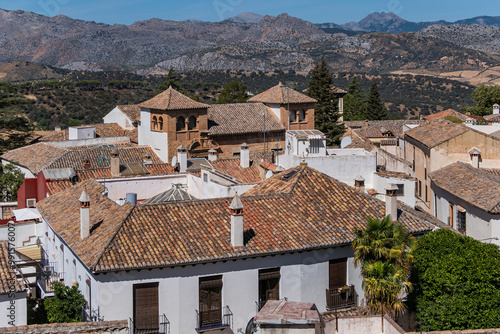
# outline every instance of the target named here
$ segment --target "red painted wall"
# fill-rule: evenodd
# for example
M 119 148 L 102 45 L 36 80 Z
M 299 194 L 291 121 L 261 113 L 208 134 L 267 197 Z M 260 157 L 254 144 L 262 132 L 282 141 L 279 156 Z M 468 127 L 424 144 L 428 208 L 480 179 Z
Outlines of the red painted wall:
M 24 182 L 19 189 L 17 193 L 18 203 L 18 209 L 22 209 L 27 207 L 26 203 L 26 199 L 33 198 L 37 198 L 37 179 L 35 178 L 28 178 L 24 180 Z

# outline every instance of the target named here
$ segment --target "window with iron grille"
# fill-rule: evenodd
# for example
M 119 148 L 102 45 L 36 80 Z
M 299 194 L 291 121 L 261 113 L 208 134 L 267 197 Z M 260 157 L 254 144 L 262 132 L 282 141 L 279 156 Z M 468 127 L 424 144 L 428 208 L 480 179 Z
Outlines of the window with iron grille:
M 205 277 L 199 278 L 199 301 L 200 327 L 214 326 L 222 323 L 222 275 L 216 275 L 218 276 Z
M 466 233 L 466 210 L 463 208 L 457 205 L 456 229 L 461 233 Z

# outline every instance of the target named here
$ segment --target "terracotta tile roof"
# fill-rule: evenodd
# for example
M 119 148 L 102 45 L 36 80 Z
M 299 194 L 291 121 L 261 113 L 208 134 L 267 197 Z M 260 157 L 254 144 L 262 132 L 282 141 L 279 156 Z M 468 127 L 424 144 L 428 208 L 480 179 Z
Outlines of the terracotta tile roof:
M 0 294 L 11 292 L 17 292 L 24 291 L 26 287 L 25 287 L 24 283 L 18 280 L 11 266 L 9 259 L 8 241 L 0 241 Z M 14 252 L 14 250 L 11 251 Z
M 229 208 L 232 198 L 194 201 L 164 204 L 136 206 L 123 224 L 95 267 L 95 271 L 103 271 L 130 268 L 142 268 L 209 261 L 215 260 L 320 248 L 349 244 L 354 238 L 353 229 L 366 226 L 366 216 L 382 219 L 385 212 L 384 203 L 368 195 L 357 192 L 353 188 L 308 167 L 302 165 L 295 168 L 297 172 L 286 181 L 282 177 L 292 170 L 271 177 L 247 192 L 241 199 L 244 205 L 245 233 L 246 247 L 234 249 L 230 243 L 230 215 Z M 433 216 L 420 215 L 410 208 L 400 214 L 401 220 L 411 233 L 421 233 L 432 230 L 436 220 Z
M 348 145 L 344 148 L 361 148 L 369 152 L 370 152 L 374 149 L 374 145 L 367 139 L 363 137 L 356 132 L 351 128 L 347 126 L 346 130 L 343 135 L 342 138 L 348 137 L 352 140 L 351 144 Z
M 251 102 L 274 103 L 278 104 L 295 103 L 314 103 L 318 101 L 279 83 L 278 85 L 271 88 L 255 96 L 251 97 L 248 101 Z
M 3 154 L 0 158 L 16 163 L 29 169 L 35 175 L 58 158 L 71 150 L 44 143 L 35 144 L 8 151 Z
M 213 136 L 218 135 L 236 134 L 257 133 L 264 131 L 264 117 L 265 119 L 265 128 L 267 132 L 272 131 L 285 131 L 285 127 L 281 124 L 272 111 L 262 103 L 238 103 L 236 104 L 223 104 L 211 105 L 208 110 L 209 128 L 209 134 Z
M 141 120 L 140 119 L 140 106 L 138 105 L 118 105 L 117 108 L 125 114 L 132 122 Z
M 479 116 L 469 115 L 463 114 L 459 112 L 452 109 L 447 109 L 447 110 L 439 112 L 434 114 L 428 115 L 424 115 L 423 118 L 427 120 L 431 120 L 443 118 L 449 116 L 454 116 L 458 118 L 464 122 L 468 119 L 484 120 L 484 118 Z
M 500 177 L 490 171 L 476 168 L 469 164 L 461 162 L 457 162 L 453 164 L 442 168 L 429 174 L 429 176 L 435 185 L 457 197 L 480 209 L 493 214 L 500 214 Z
M 500 114 L 492 114 L 488 115 L 485 115 L 483 118 L 489 122 L 500 122 Z
M 133 147 L 99 147 L 87 149 L 72 149 L 54 160 L 45 167 L 49 169 L 64 168 L 73 168 L 75 171 L 84 169 L 83 162 L 87 160 L 90 161 L 90 169 L 99 169 L 111 166 L 110 165 L 110 152 L 114 149 L 118 150 L 120 163 L 126 163 L 143 162 L 145 154 L 148 153 L 151 155 L 153 164 L 164 164 L 161 160 L 150 146 L 137 146 Z
M 490 134 L 490 136 L 491 136 L 499 140 L 500 140 L 500 130 L 496 131 Z
M 262 181 L 259 169 L 258 164 L 255 160 L 250 162 L 250 168 L 242 168 L 240 164 L 240 159 L 226 159 L 224 160 L 213 161 L 209 163 L 216 170 L 232 177 L 242 182 L 240 183 L 253 184 Z
M 278 166 L 269 161 L 263 160 L 260 164 L 260 165 L 263 169 L 273 171 L 271 172 L 276 173 L 278 169 Z
M 286 324 L 309 324 L 317 322 L 317 323 L 321 322 L 321 317 L 314 303 L 299 302 L 295 302 L 283 300 L 269 300 L 253 319 L 258 324 L 275 324 L 279 323 Z
M 379 170 L 374 174 L 376 174 L 383 177 L 387 177 L 404 179 L 411 180 L 415 180 L 417 179 L 408 174 L 400 172 L 389 171 L 383 170 Z
M 204 109 L 208 108 L 208 105 L 203 103 L 197 102 L 190 98 L 177 91 L 170 86 L 168 89 L 152 98 L 152 99 L 146 101 L 139 104 L 139 107 L 142 107 L 150 109 L 165 110 L 172 110 L 195 109 Z
M 125 203 L 122 207 L 110 199 L 101 195 L 105 188 L 94 180 L 88 180 L 60 192 L 37 203 L 37 208 L 43 217 L 60 237 L 64 239 L 67 244 L 86 265 L 91 269 L 96 264 L 114 235 L 134 206 L 129 203 Z M 82 241 L 80 237 L 80 205 L 79 198 L 84 189 L 90 199 L 90 236 Z
M 405 136 L 412 138 L 420 142 L 429 148 L 432 148 L 436 146 L 460 135 L 470 130 L 466 126 L 450 122 L 443 119 L 437 119 L 409 130 L 405 132 Z
M 386 133 L 389 132 L 394 136 L 403 136 L 403 126 L 407 124 L 413 125 L 418 124 L 416 125 L 427 123 L 427 121 L 423 120 L 384 120 L 380 121 L 347 121 L 343 123 L 347 126 L 351 128 L 357 133 L 362 136 L 366 138 L 379 138 L 386 137 Z
M 97 138 L 129 137 L 131 141 L 137 143 L 138 141 L 138 129 L 130 130 L 126 130 L 124 129 L 116 123 L 99 123 L 97 124 L 84 125 L 87 127 L 95 127 L 96 135 Z M 45 136 L 39 139 L 42 142 L 48 142 L 65 141 L 69 140 L 69 129 L 65 129 L 50 135 Z

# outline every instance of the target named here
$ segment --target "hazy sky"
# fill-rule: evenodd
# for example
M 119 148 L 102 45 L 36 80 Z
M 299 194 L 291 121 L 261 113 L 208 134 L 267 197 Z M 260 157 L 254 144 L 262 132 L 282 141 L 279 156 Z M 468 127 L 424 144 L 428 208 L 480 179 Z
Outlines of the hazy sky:
M 500 0 L 494 0 L 353 0 L 311 0 L 307 1 L 295 0 L 211 0 L 207 1 L 197 0 L 44 0 L 0 0 L 0 8 L 11 10 L 19 9 L 34 12 L 48 16 L 63 15 L 75 18 L 112 24 L 116 23 L 127 24 L 152 18 L 180 21 L 188 19 L 194 19 L 206 21 L 218 21 L 247 11 L 265 15 L 277 15 L 284 12 L 289 14 L 315 23 L 332 22 L 340 24 L 352 21 L 358 21 L 370 13 L 376 11 L 394 12 L 401 17 L 410 21 L 432 21 L 441 19 L 452 21 L 484 15 L 496 16 L 500 14 Z

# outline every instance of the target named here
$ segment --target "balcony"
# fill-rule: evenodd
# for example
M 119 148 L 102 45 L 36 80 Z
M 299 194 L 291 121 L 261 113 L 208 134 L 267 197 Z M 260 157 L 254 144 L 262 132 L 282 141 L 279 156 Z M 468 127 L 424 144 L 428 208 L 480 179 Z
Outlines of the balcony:
M 211 308 L 210 310 L 206 310 L 196 311 L 197 315 L 197 326 L 196 331 L 200 333 L 206 331 L 216 329 L 222 329 L 228 327 L 232 327 L 233 315 L 231 311 L 228 306 L 220 308 Z
M 328 310 L 343 308 L 357 305 L 356 304 L 356 296 L 355 292 L 354 285 L 349 285 L 351 286 L 347 286 L 335 289 L 326 289 L 326 293 L 327 307 Z
M 164 313 L 162 315 L 150 317 L 132 318 L 129 319 L 129 334 L 170 334 L 170 323 Z
M 41 265 L 38 270 L 39 275 L 38 278 L 38 284 L 45 294 L 49 293 L 49 294 L 54 292 L 53 283 L 58 282 L 64 282 L 64 273 L 57 273 L 54 269 L 58 263 L 53 263 L 51 262 L 42 267 Z

